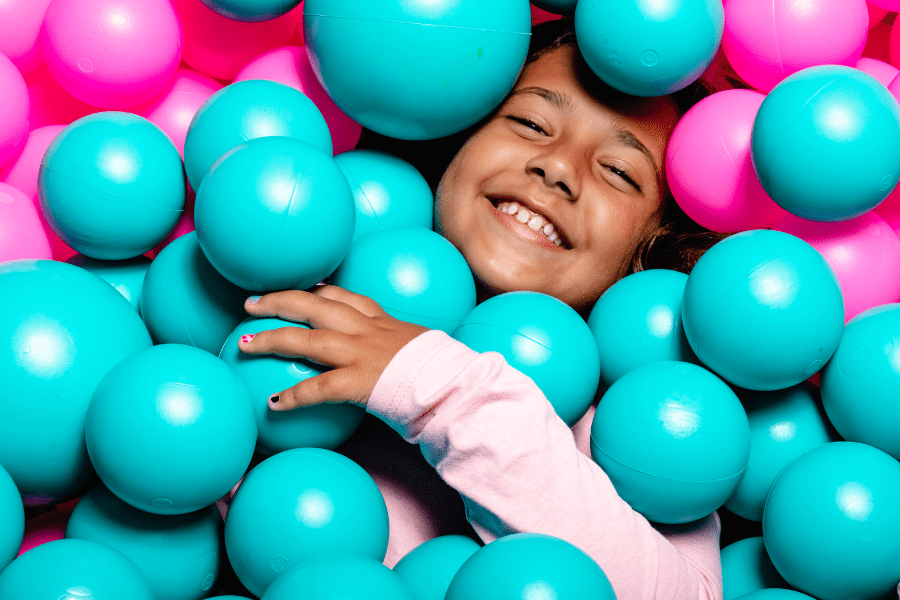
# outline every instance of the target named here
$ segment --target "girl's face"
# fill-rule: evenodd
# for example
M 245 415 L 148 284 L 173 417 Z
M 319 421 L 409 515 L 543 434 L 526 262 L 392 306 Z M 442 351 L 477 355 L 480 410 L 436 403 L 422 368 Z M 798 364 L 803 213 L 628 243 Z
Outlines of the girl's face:
M 568 44 L 547 53 L 525 67 L 511 95 L 498 110 L 463 146 L 444 174 L 437 191 L 436 217 L 439 231 L 460 250 L 475 275 L 481 299 L 509 291 L 526 290 L 548 293 L 584 313 L 610 285 L 627 273 L 638 246 L 658 229 L 664 191 L 664 150 L 679 115 L 673 103 L 665 98 L 632 98 L 604 88 L 602 102 L 584 85 L 593 85 L 576 64 L 574 46 Z

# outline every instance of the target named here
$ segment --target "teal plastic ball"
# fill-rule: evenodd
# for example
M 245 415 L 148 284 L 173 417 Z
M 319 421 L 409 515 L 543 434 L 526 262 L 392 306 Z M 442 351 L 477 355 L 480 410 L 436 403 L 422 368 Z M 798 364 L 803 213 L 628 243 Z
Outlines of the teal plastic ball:
M 16 557 L 23 541 L 25 521 L 23 502 L 15 483 L 5 469 L 0 464 L 0 521 L 4 524 L 0 531 L 0 573 Z
M 433 229 L 434 196 L 428 183 L 418 170 L 405 160 L 385 152 L 374 150 L 353 150 L 335 156 L 335 161 L 345 176 L 353 192 L 356 208 L 356 224 L 352 241 L 371 231 L 394 226 L 410 225 Z
M 165 247 L 150 265 L 141 290 L 142 304 L 142 317 L 156 344 L 177 343 L 196 347 L 217 355 L 229 334 L 247 315 L 243 305 L 249 293 L 233 284 L 216 271 L 202 252 L 196 232 L 191 232 L 178 238 Z
M 304 35 L 316 75 L 335 103 L 355 121 L 376 132 L 394 138 L 416 140 L 439 138 L 461 131 L 481 120 L 497 107 L 512 88 L 525 61 L 530 39 L 530 8 L 527 0 L 497 0 L 487 3 L 477 0 L 348 0 L 338 3 L 331 0 L 306 0 L 304 7 Z
M 743 595 L 758 590 L 768 588 L 785 588 L 789 586 L 778 573 L 771 561 L 765 549 L 764 542 L 761 536 L 746 538 L 730 544 L 721 550 L 721 555 L 723 586 L 723 600 L 734 600 Z
M 302 141 L 285 137 L 263 137 L 235 147 L 219 160 L 198 190 L 195 208 L 195 225 L 201 248 L 213 267 L 232 283 L 247 290 L 268 291 L 309 288 L 321 282 L 335 270 L 347 253 L 355 226 L 355 205 L 349 185 L 331 156 Z
M 337 600 L 354 599 L 377 600 L 419 600 L 399 576 L 379 561 L 365 555 L 346 553 L 333 553 L 309 557 L 276 578 L 263 595 L 261 600 L 295 600 L 301 598 L 313 600 Z
M 409 586 L 417 600 L 444 600 L 451 581 L 460 568 L 482 545 L 468 537 L 460 535 L 443 535 L 431 539 L 419 545 L 407 554 L 393 567 L 393 571 Z
M 151 263 L 150 259 L 143 255 L 128 259 L 117 261 L 107 261 L 91 258 L 82 254 L 78 254 L 66 260 L 66 262 L 82 268 L 93 273 L 106 281 L 124 296 L 140 314 L 140 307 L 141 289 L 148 269 Z
M 184 168 L 191 186 L 195 190 L 199 190 L 202 181 L 217 160 L 234 147 L 257 138 L 272 136 L 283 136 L 306 142 L 329 156 L 333 151 L 331 135 L 324 117 L 311 99 L 301 92 L 285 84 L 266 80 L 248 80 L 233 83 L 224 87 L 211 96 L 194 115 L 186 135 L 184 149 Z
M 215 12 L 229 19 L 244 22 L 260 22 L 274 19 L 291 11 L 300 4 L 303 0 L 202 0 L 203 4 Z
M 764 507 L 771 485 L 782 468 L 802 453 L 814 447 L 840 439 L 828 419 L 822 407 L 818 389 L 808 381 L 789 388 L 768 392 L 738 391 L 738 395 L 744 406 L 750 425 L 751 450 L 749 464 L 738 488 L 724 505 L 732 512 L 746 519 L 758 522 L 762 520 Z
M 834 442 L 811 449 L 787 465 L 776 478 L 768 497 L 762 523 L 766 549 L 776 569 L 791 586 L 820 600 L 855 598 L 862 600 L 880 600 L 896 590 L 900 575 L 900 511 L 896 511 L 896 500 L 900 494 L 900 463 L 875 447 L 853 442 Z
M 837 350 L 821 374 L 821 391 L 824 408 L 830 421 L 845 440 L 865 443 L 875 447 L 896 458 L 900 458 L 900 443 L 897 438 L 897 429 L 900 424 L 900 409 L 897 405 L 897 392 L 900 387 L 900 304 L 890 304 L 871 309 L 860 314 L 846 325 Z
M 547 535 L 531 533 L 516 533 L 496 539 L 475 552 L 459 569 L 447 591 L 446 600 L 468 600 L 474 598 L 512 599 L 525 598 L 552 598 L 560 600 L 615 600 L 616 596 L 607 577 L 598 564 L 582 550 L 563 540 Z
M 842 294 L 834 272 L 822 256 L 812 246 L 796 237 L 779 231 L 754 230 L 733 235 L 716 244 L 701 257 L 688 278 L 682 304 L 682 323 L 691 347 L 705 366 L 730 383 L 742 388 L 763 391 L 788 388 L 808 378 L 820 370 L 836 349 L 843 330 L 844 315 Z
M 78 252 L 97 259 L 118 260 L 136 257 L 152 249 L 165 239 L 181 217 L 185 201 L 185 181 L 181 158 L 174 144 L 161 129 L 143 117 L 123 112 L 101 112 L 76 120 L 57 135 L 44 154 L 39 171 L 38 186 L 42 211 L 53 231 L 67 244 Z
M 815 600 L 812 597 L 797 591 L 788 589 L 771 588 L 769 589 L 762 589 L 751 592 L 740 597 L 740 600 Z
M 93 600 L 157 600 L 147 578 L 132 561 L 113 548 L 93 541 L 77 539 L 62 539 L 49 542 L 33 548 L 16 559 L 0 574 L 0 598 L 37 600 L 79 600 L 83 598 Z
M 601 296 L 592 309 L 587 322 L 596 342 L 600 358 L 600 383 L 606 389 L 623 375 L 634 368 L 653 362 L 671 360 L 686 362 L 697 362 L 684 333 L 681 321 L 681 304 L 688 275 L 672 270 L 652 269 L 631 274 L 616 282 Z
M 88 492 L 76 505 L 66 527 L 66 538 L 90 540 L 114 548 L 130 559 L 148 579 L 157 600 L 199 600 L 205 597 L 216 581 L 219 573 L 220 539 L 223 519 L 214 505 L 199 511 L 181 515 L 158 515 L 139 510 L 123 502 L 102 485 Z
M 610 86 L 627 94 L 646 97 L 667 95 L 682 89 L 699 78 L 711 63 L 721 43 L 724 31 L 724 9 L 721 0 L 666 0 L 650 2 L 605 2 L 598 0 L 584 0 L 577 3 L 575 11 L 575 28 L 579 47 L 587 63 L 595 74 Z
M 84 441 L 85 416 L 95 389 L 107 372 L 122 360 L 151 346 L 151 339 L 139 315 L 124 297 L 105 281 L 88 271 L 62 262 L 23 260 L 0 263 L 0 297 L 12 299 L 0 311 L 0 371 L 3 381 L 0 391 L 0 462 L 12 477 L 27 504 L 62 502 L 78 497 L 96 481 Z
M 558 416 L 571 427 L 584 415 L 592 404 L 599 385 L 600 361 L 596 343 L 589 327 L 576 311 L 558 299 L 538 292 L 518 291 L 495 296 L 481 303 L 467 314 L 453 333 L 453 337 L 477 352 L 493 351 L 502 354 L 508 364 L 531 378 L 549 400 Z
M 671 361 L 662 361 L 636 368 L 622 377 L 608 390 L 599 403 L 592 422 L 590 444 L 592 458 L 607 474 L 621 497 L 650 521 L 673 524 L 690 522 L 707 516 L 719 508 L 733 494 L 745 472 L 750 456 L 750 431 L 746 414 L 738 398 L 726 384 L 710 372 L 694 364 Z
M 240 380 L 222 360 L 203 350 L 179 344 L 165 344 L 153 347 L 125 359 L 108 372 L 96 389 L 85 419 L 85 438 L 91 461 L 104 484 L 119 498 L 140 510 L 163 515 L 183 514 L 207 507 L 226 494 L 238 482 L 250 463 L 256 440 L 256 427 L 247 391 Z
M 258 429 L 257 450 L 268 455 L 295 448 L 310 447 L 336 449 L 358 429 L 365 415 L 365 409 L 353 403 L 328 403 L 282 411 L 274 411 L 268 408 L 268 397 L 331 369 L 303 359 L 286 358 L 274 355 L 251 355 L 240 351 L 238 346 L 242 336 L 285 327 L 309 328 L 307 325 L 274 318 L 248 318 L 238 325 L 226 340 L 219 355 L 244 383 L 250 395 Z
M 360 466 L 346 457 L 326 449 L 300 448 L 281 452 L 263 461 L 246 476 L 234 497 L 226 518 L 224 539 L 229 560 L 241 583 L 254 595 L 261 596 L 278 575 L 311 556 L 338 552 L 351 552 L 382 562 L 386 554 L 388 537 L 388 518 L 386 504 L 375 482 Z
M 356 240 L 351 246 L 345 258 L 330 278 L 331 283 L 375 300 L 389 314 L 395 318 L 451 333 L 475 305 L 476 297 L 474 278 L 465 260 L 455 246 L 434 231 L 416 226 L 395 226 L 370 232 Z
M 553 14 L 566 15 L 574 15 L 576 8 L 576 0 L 535 0 L 531 3 L 540 8 Z
M 817 221 L 842 221 L 861 215 L 879 205 L 896 186 L 900 177 L 900 106 L 886 87 L 873 77 L 857 69 L 840 65 L 824 65 L 805 69 L 781 81 L 763 100 L 753 124 L 751 150 L 753 164 L 763 188 L 776 203 L 789 212 L 805 219 Z

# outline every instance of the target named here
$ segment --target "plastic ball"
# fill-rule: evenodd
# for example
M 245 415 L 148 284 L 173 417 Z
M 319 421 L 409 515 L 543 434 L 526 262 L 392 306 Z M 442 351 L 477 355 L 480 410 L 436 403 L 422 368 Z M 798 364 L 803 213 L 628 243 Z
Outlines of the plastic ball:
M 604 395 L 599 403 L 592 422 L 590 440 L 591 456 L 609 476 L 620 496 L 650 521 L 662 523 L 685 523 L 706 517 L 725 503 L 740 483 L 750 459 L 750 430 L 744 409 L 732 390 L 712 373 L 696 365 L 674 361 L 662 361 L 639 367 L 622 376 Z
M 595 340 L 590 328 L 576 311 L 558 299 L 538 292 L 518 291 L 495 296 L 483 302 L 470 311 L 452 333 L 453 337 L 477 352 L 495 351 L 501 353 L 508 364 L 531 378 L 544 394 L 562 420 L 571 427 L 585 414 L 593 401 L 599 385 L 601 370 L 600 359 Z
M 330 279 L 333 284 L 373 299 L 389 314 L 395 318 L 452 333 L 468 312 L 475 307 L 476 297 L 474 278 L 464 258 L 450 242 L 433 231 L 417 226 L 395 226 L 372 231 L 353 242 L 345 258 Z
M 327 123 L 313 102 L 302 93 L 286 85 L 270 81 L 251 80 L 231 84 L 212 95 L 196 112 L 186 136 L 184 147 L 185 167 L 191 186 L 198 191 L 202 180 L 216 161 L 234 147 L 254 139 L 269 136 L 284 136 L 306 142 L 327 155 L 332 155 L 332 143 Z
M 45 60 L 53 76 L 68 93 L 88 104 L 106 109 L 127 109 L 147 101 L 163 91 L 175 75 L 182 58 L 183 42 L 182 27 L 170 2 L 166 0 L 54 0 L 46 11 L 41 32 L 41 44 Z
M 17 155 L 8 163 L 0 169 L 0 180 L 18 189 L 30 198 L 36 198 L 38 191 L 38 176 L 41 162 L 47 149 L 55 138 L 65 127 L 64 125 L 49 125 L 34 129 L 28 133 L 25 143 Z
M 461 535 L 444 535 L 429 540 L 418 546 L 406 555 L 394 566 L 393 570 L 412 590 L 417 600 L 444 600 L 451 581 L 460 568 L 482 545 L 469 537 Z
M 366 600 L 419 600 L 400 577 L 382 563 L 368 556 L 346 553 L 334 553 L 307 558 L 275 579 L 262 596 L 262 600 L 293 600 L 297 598 L 308 598 L 318 600 L 342 600 L 346 598 L 366 598 Z
M 832 355 L 840 339 L 844 320 L 843 303 L 839 284 L 832 270 L 822 256 L 806 242 L 786 233 L 764 230 L 754 230 L 733 235 L 716 244 L 701 257 L 688 278 L 682 304 L 682 322 L 688 340 L 695 353 L 705 366 L 730 383 L 750 390 L 776 390 L 793 386 L 815 374 Z
M 15 0 L 11 2 L 5 2 L 0 8 L 0 52 L 12 61 L 22 74 L 26 74 L 43 62 L 43 57 L 40 49 L 39 34 L 50 0 Z
M 750 424 L 750 460 L 742 481 L 724 506 L 732 512 L 746 519 L 758 522 L 762 520 L 765 503 L 773 481 L 784 466 L 804 452 L 814 447 L 841 439 L 830 424 L 821 404 L 818 391 L 809 381 L 787 389 L 767 392 L 738 391 L 738 395 L 744 406 Z
M 885 453 L 868 445 L 850 442 L 834 442 L 811 449 L 787 465 L 776 478 L 768 497 L 763 519 L 763 536 L 768 553 L 776 569 L 791 586 L 820 600 L 846 599 L 877 600 L 895 592 L 900 578 L 900 547 L 896 543 L 900 530 L 900 514 L 896 509 L 896 499 L 900 493 L 900 464 Z
M 875 213 L 870 212 L 846 221 L 830 223 L 811 221 L 788 215 L 774 224 L 773 229 L 794 235 L 807 242 L 819 251 L 834 271 L 840 284 L 845 306 L 845 322 L 864 311 L 879 305 L 900 301 L 900 240 L 885 220 Z
M 52 259 L 52 250 L 43 221 L 31 198 L 8 184 L 0 183 L 0 262 L 21 259 Z
M 775 569 L 765 549 L 763 538 L 758 536 L 746 538 L 730 544 L 721 550 L 722 575 L 723 579 L 723 600 L 735 600 L 747 593 L 766 588 L 787 588 L 787 584 Z
M 348 439 L 359 427 L 365 415 L 365 410 L 356 404 L 348 403 L 327 403 L 285 411 L 273 411 L 268 408 L 268 399 L 271 395 L 330 369 L 303 359 L 284 358 L 274 355 L 250 355 L 238 350 L 239 340 L 245 335 L 285 327 L 297 327 L 308 328 L 305 324 L 295 323 L 275 318 L 249 318 L 236 327 L 226 340 L 219 355 L 243 381 L 249 393 L 255 414 L 258 430 L 257 450 L 269 455 L 293 448 L 308 447 L 335 449 Z
M 36 547 L 51 541 L 60 540 L 65 537 L 65 529 L 73 510 L 57 508 L 48 512 L 41 514 L 26 521 L 24 537 L 19 551 L 20 555 Z
M 243 307 L 248 293 L 225 279 L 212 266 L 202 252 L 196 233 L 191 232 L 175 240 L 163 249 L 150 265 L 140 291 L 142 306 L 142 317 L 155 343 L 176 343 L 197 347 L 217 356 L 230 332 L 248 315 Z
M 350 0 L 339 3 L 328 0 L 306 0 L 304 4 L 304 33 L 312 64 L 321 83 L 340 108 L 364 127 L 393 138 L 418 140 L 444 137 L 475 124 L 497 107 L 512 88 L 527 56 L 531 25 L 529 3 L 525 0 L 496 0 L 488 4 L 475 0 L 415 0 L 411 2 L 397 2 L 393 0 Z
M 887 88 L 895 77 L 900 73 L 900 69 L 886 62 L 872 58 L 861 57 L 855 66 L 855 68 L 870 75 L 875 78 Z
M 532 3 L 538 7 L 551 13 L 559 15 L 574 15 L 576 7 L 576 0 L 536 0 Z
M 606 575 L 593 559 L 582 550 L 563 540 L 547 535 L 532 533 L 516 533 L 494 540 L 477 551 L 461 566 L 449 585 L 445 600 L 467 600 L 473 598 L 525 598 L 538 597 L 557 598 L 561 600 L 588 598 L 599 600 L 614 600 L 616 596 Z
M 353 241 L 371 231 L 393 226 L 412 225 L 432 229 L 433 225 L 434 199 L 430 186 L 418 170 L 405 160 L 385 152 L 373 150 L 356 150 L 335 156 L 335 161 L 341 169 L 352 189 L 357 211 Z
M 219 571 L 221 516 L 214 506 L 184 515 L 158 515 L 139 510 L 123 502 L 102 485 L 88 492 L 79 502 L 70 517 L 66 530 L 66 538 L 84 539 L 104 544 L 117 550 L 133 561 L 146 576 L 158 600 L 201 600 L 216 581 Z
M 768 92 L 786 77 L 809 67 L 829 64 L 853 67 L 861 56 L 868 32 L 868 12 L 865 0 L 822 0 L 813 4 L 784 0 L 776 0 L 767 4 L 752 0 L 728 0 L 725 9 L 725 31 L 721 46 L 729 62 L 740 77 L 758 90 Z
M 863 312 L 847 324 L 835 354 L 822 372 L 821 389 L 823 404 L 828 417 L 835 428 L 846 440 L 869 444 L 896 458 L 900 456 L 900 444 L 897 439 L 896 428 L 900 420 L 900 410 L 896 405 L 896 391 L 900 382 L 898 363 L 900 359 L 900 304 L 889 304 Z
M 257 22 L 271 20 L 288 13 L 299 5 L 303 0 L 202 0 L 205 5 L 218 14 L 230 19 L 245 22 Z
M 900 106 L 888 90 L 873 77 L 850 67 L 830 65 L 806 69 L 787 78 L 768 94 L 758 111 L 752 134 L 752 159 L 762 186 L 777 204 L 794 215 L 814 221 L 837 221 L 850 219 L 872 209 L 884 200 L 897 184 L 900 173 Z
M 241 583 L 254 595 L 261 596 L 278 575 L 311 556 L 337 552 L 352 552 L 380 561 L 384 559 L 388 537 L 388 516 L 384 500 L 375 483 L 361 467 L 346 457 L 326 449 L 301 448 L 281 452 L 263 461 L 246 476 L 234 497 L 225 522 L 225 541 L 228 557 Z
M 241 596 L 225 595 L 223 596 L 217 596 L 211 597 L 207 600 L 249 600 L 248 598 Z
M 0 464 L 0 517 L 4 525 L 0 532 L 0 573 L 15 558 L 24 538 L 25 524 L 24 507 L 18 490 L 15 483 L 7 471 Z
M 789 589 L 771 588 L 757 590 L 746 594 L 740 597 L 740 600 L 815 600 L 811 596 Z
M 0 53 L 0 88 L 4 89 L 3 96 L 4 101 L 0 105 L 0 166 L 7 164 L 20 150 L 24 144 L 29 131 L 29 118 L 30 102 L 28 90 L 23 76 L 12 62 Z
M 587 1 L 579 2 L 575 11 L 575 27 L 578 44 L 586 62 L 597 76 L 612 87 L 627 94 L 646 97 L 666 95 L 682 89 L 699 78 L 713 60 L 722 40 L 724 25 L 724 10 L 721 0 L 665 0 L 654 2 L 607 2 Z
M 79 254 L 70 258 L 66 262 L 82 268 L 93 273 L 106 281 L 122 294 L 136 310 L 140 312 L 141 289 L 151 261 L 144 255 L 121 261 L 104 261 L 95 259 Z
M 250 462 L 256 440 L 256 428 L 247 392 L 242 383 L 224 362 L 204 350 L 177 344 L 165 344 L 153 347 L 127 358 L 110 370 L 97 387 L 85 419 L 85 439 L 91 460 L 104 484 L 119 498 L 139 509 L 156 514 L 173 515 L 200 510 L 224 496 L 240 479 Z
M 0 297 L 17 298 L 16 302 L 7 302 L 0 314 L 0 371 L 4 374 L 0 397 L 0 462 L 12 477 L 28 505 L 68 500 L 78 497 L 94 480 L 83 436 L 85 414 L 97 385 L 110 369 L 126 357 L 150 347 L 151 339 L 137 313 L 122 295 L 97 276 L 75 266 L 53 261 L 13 261 L 0 264 Z M 27 400 L 40 397 L 40 403 Z
M 135 257 L 151 249 L 164 239 L 180 217 L 185 202 L 185 188 L 182 164 L 176 148 L 160 129 L 142 117 L 123 112 L 104 112 L 82 118 L 68 126 L 51 143 L 42 161 L 38 183 L 42 211 L 49 224 L 65 243 L 84 255 L 105 260 L 117 260 Z
M 660 269 L 652 269 L 631 274 L 612 285 L 594 305 L 587 322 L 598 348 L 600 361 L 600 383 L 602 388 L 607 388 L 626 373 L 635 368 L 652 362 L 672 360 L 696 363 L 696 358 L 687 341 L 681 322 L 681 305 L 687 275 L 676 271 Z
M 765 192 L 754 170 L 750 152 L 753 123 L 760 105 L 765 98 L 764 94 L 753 90 L 733 89 L 713 94 L 697 103 L 680 119 L 671 136 L 666 155 L 666 175 L 672 193 L 679 206 L 692 220 L 713 231 L 734 232 L 770 227 L 778 218 L 786 214 Z
M 97 107 L 91 106 L 75 98 L 63 89 L 50 72 L 44 61 L 25 77 L 30 100 L 29 120 L 31 129 L 52 125 L 67 125 L 80 118 L 99 111 Z
M 195 225 L 201 248 L 212 265 L 229 281 L 247 290 L 270 291 L 292 288 L 306 289 L 322 281 L 334 271 L 347 254 L 355 224 L 355 207 L 350 187 L 331 156 L 302 141 L 285 137 L 265 137 L 252 140 L 235 148 L 219 161 L 198 190 L 195 208 Z

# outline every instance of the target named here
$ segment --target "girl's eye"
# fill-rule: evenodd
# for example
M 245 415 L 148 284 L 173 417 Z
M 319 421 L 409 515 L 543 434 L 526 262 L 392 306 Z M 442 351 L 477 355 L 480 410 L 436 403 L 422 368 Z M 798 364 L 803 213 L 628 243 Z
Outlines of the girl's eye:
M 547 133 L 540 125 L 533 121 L 527 118 L 510 115 L 507 118 L 528 128 L 534 130 L 534 131 L 543 135 L 546 135 Z
M 636 183 L 628 173 L 620 168 L 613 165 L 604 165 L 605 168 L 625 181 L 639 192 L 641 191 L 641 187 Z

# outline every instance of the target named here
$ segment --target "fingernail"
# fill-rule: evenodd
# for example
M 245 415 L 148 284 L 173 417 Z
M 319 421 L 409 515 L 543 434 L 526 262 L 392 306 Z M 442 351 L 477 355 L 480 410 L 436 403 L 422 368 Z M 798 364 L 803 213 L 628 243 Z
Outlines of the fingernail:
M 260 300 L 261 296 L 252 296 L 248 298 L 247 302 L 250 304 L 254 304 L 258 302 Z
M 280 401 L 280 396 L 276 394 L 277 395 L 274 395 L 270 396 L 269 401 L 271 404 L 276 404 Z
M 245 344 L 250 342 L 255 336 L 255 334 L 246 334 L 241 337 L 240 342 Z

